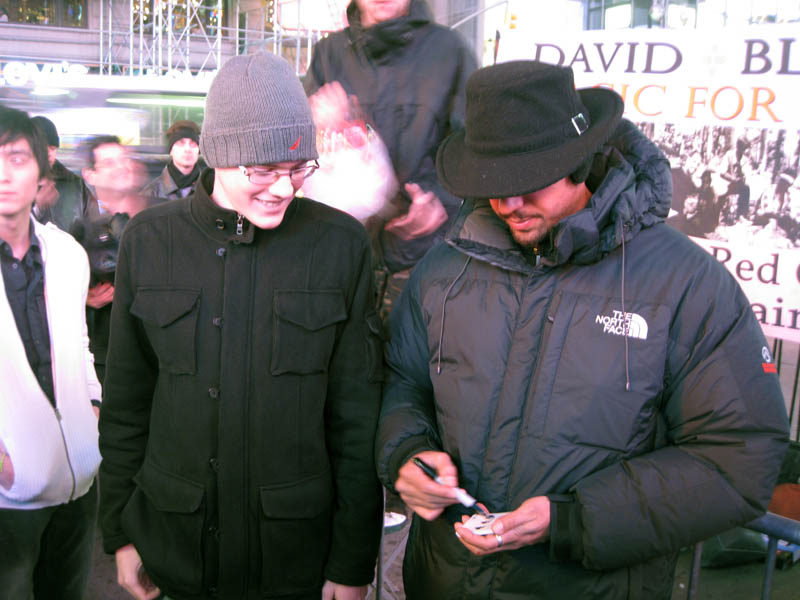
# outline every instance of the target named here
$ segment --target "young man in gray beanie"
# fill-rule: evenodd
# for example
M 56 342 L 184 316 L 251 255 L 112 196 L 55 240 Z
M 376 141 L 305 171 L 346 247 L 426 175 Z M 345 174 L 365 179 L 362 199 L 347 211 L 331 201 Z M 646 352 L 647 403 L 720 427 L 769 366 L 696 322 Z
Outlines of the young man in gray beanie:
M 286 60 L 266 53 L 232 58 L 221 68 L 208 93 L 200 147 L 210 169 L 204 171 L 193 195 L 143 211 L 128 223 L 119 254 L 100 438 L 102 456 L 100 519 L 106 552 L 116 554 L 119 582 L 136 598 L 154 598 L 161 592 L 174 599 L 287 597 L 362 599 L 373 576 L 381 525 L 381 496 L 373 459 L 382 363 L 379 318 L 375 312 L 369 246 L 364 230 L 352 217 L 294 194 L 316 167 L 315 131 L 308 103 L 297 78 Z

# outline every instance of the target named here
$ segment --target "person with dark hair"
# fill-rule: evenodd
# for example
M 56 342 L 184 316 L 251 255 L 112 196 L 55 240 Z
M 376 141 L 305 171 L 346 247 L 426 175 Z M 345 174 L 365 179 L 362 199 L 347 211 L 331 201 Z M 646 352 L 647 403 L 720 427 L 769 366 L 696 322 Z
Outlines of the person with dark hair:
M 189 120 L 178 120 L 167 129 L 166 135 L 170 159 L 161 174 L 146 185 L 142 190 L 142 194 L 158 198 L 171 199 L 186 197 L 193 191 L 201 171 L 201 162 L 199 158 L 199 141 L 200 129 L 197 124 Z
M 422 258 L 391 315 L 386 357 L 390 372 L 383 399 L 376 445 L 379 476 L 416 512 L 407 543 L 403 572 L 407 597 L 442 599 L 671 599 L 679 549 L 759 517 L 766 511 L 788 442 L 789 424 L 775 363 L 747 298 L 726 268 L 706 251 L 664 222 L 670 206 L 671 176 L 668 159 L 632 122 L 622 119 L 623 100 L 615 91 L 603 87 L 575 90 L 573 69 L 532 61 L 513 61 L 477 70 L 466 84 L 466 129 L 447 137 L 436 154 L 441 183 L 465 202 L 446 240 Z M 481 501 L 493 516 L 472 518 L 460 502 L 465 493 Z
M 382 371 L 380 320 L 375 310 L 369 241 L 363 227 L 352 216 L 295 194 L 317 168 L 316 130 L 303 88 L 288 60 L 267 52 L 231 57 L 218 72 L 208 91 L 200 146 L 207 165 L 193 194 L 143 211 L 128 223 L 120 247 L 101 423 L 100 518 L 105 551 L 115 554 L 119 583 L 138 598 L 155 598 L 161 592 L 173 599 L 260 598 L 362 600 L 373 577 L 380 534 L 381 496 L 373 455 Z
M 47 141 L 48 157 L 50 168 L 48 177 L 44 182 L 37 195 L 33 210 L 34 217 L 42 223 L 52 222 L 62 230 L 68 231 L 74 221 L 85 216 L 91 201 L 91 193 L 82 178 L 65 167 L 57 158 L 57 154 L 60 143 L 60 139 L 55 124 L 49 119 L 43 116 L 36 116 L 31 119 L 43 133 Z
M 391 201 L 393 209 L 366 224 L 372 238 L 379 278 L 379 301 L 386 316 L 408 278 L 410 270 L 429 248 L 442 239 L 461 202 L 437 182 L 434 159 L 437 146 L 452 131 L 460 127 L 464 119 L 464 85 L 468 75 L 478 67 L 474 54 L 459 33 L 435 23 L 426 0 L 352 0 L 347 7 L 348 27 L 321 40 L 316 46 L 304 83 L 318 127 L 335 129 L 351 111 L 354 97 L 369 124 L 374 127 L 386 145 L 401 190 Z
M 82 171 L 83 178 L 94 191 L 85 215 L 82 226 L 96 220 L 102 215 L 124 214 L 131 217 L 160 200 L 140 194 L 143 172 L 143 168 L 130 154 L 119 138 L 113 135 L 100 135 L 85 140 L 81 147 L 85 165 Z M 89 327 L 90 347 L 95 359 L 95 366 L 101 382 L 103 381 L 108 343 L 111 309 L 114 293 L 113 282 L 101 280 L 89 288 L 87 299 L 87 320 Z M 79 226 L 78 230 L 86 228 Z
M 46 138 L 26 113 L 0 106 L 0 328 L 3 337 L 0 346 L 0 594 L 4 598 L 82 600 L 91 566 L 97 493 L 94 481 L 99 463 L 97 419 L 101 390 L 89 351 L 84 308 L 90 275 L 86 253 L 66 232 L 32 219 L 31 210 L 49 165 Z

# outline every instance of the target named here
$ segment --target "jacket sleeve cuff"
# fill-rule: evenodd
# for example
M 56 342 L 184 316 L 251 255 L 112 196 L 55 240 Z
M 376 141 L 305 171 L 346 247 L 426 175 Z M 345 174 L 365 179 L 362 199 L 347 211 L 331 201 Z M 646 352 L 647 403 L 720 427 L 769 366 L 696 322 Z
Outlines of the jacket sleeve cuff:
M 391 456 L 388 467 L 388 471 L 393 489 L 396 481 L 399 475 L 399 470 L 407 461 L 420 452 L 428 450 L 438 450 L 437 445 L 431 442 L 429 438 L 423 435 L 419 435 L 410 437 L 402 442 L 394 451 Z
M 577 501 L 574 494 L 553 494 L 548 496 L 550 503 L 550 524 L 549 528 L 550 546 L 550 559 L 557 562 L 571 560 L 580 562 L 583 557 L 582 533 L 583 529 L 580 514 L 580 505 Z
M 96 399 L 91 399 L 91 405 L 94 407 L 101 408 L 102 404 L 102 403 L 100 400 Z
M 123 532 L 116 535 L 103 535 L 103 549 L 106 554 L 114 554 L 119 549 L 133 542 Z
M 344 572 L 327 566 L 324 570 L 324 579 L 340 585 L 355 587 L 367 586 L 375 580 L 375 568 L 373 564 L 371 568 L 360 571 L 354 571 Z

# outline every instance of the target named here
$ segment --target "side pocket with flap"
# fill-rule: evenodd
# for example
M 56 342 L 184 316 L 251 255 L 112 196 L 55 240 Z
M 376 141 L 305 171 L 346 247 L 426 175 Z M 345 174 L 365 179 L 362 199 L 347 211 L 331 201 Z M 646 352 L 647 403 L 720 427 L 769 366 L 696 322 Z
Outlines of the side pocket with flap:
M 142 558 L 145 569 L 157 585 L 166 585 L 169 589 L 192 595 L 202 591 L 203 558 L 202 537 L 205 517 L 204 502 L 205 490 L 203 485 L 168 472 L 147 459 L 134 479 L 136 487 L 121 515 L 121 524 Z
M 287 485 L 260 487 L 260 496 L 262 512 L 261 522 L 262 576 L 261 589 L 263 595 L 298 594 L 302 592 L 321 588 L 323 581 L 323 571 L 330 545 L 333 501 L 333 487 L 330 470 L 305 480 Z

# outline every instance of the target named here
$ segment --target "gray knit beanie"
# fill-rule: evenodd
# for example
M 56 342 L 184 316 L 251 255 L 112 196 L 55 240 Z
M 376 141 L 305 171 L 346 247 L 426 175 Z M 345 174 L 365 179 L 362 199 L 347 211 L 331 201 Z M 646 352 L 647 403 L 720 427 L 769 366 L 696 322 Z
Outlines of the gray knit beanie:
M 207 94 L 205 113 L 200 140 L 200 150 L 208 166 L 222 168 L 316 159 L 318 155 L 316 147 L 316 132 L 308 100 L 301 84 L 287 60 L 274 54 L 261 53 L 233 57 L 224 64 L 215 77 Z

